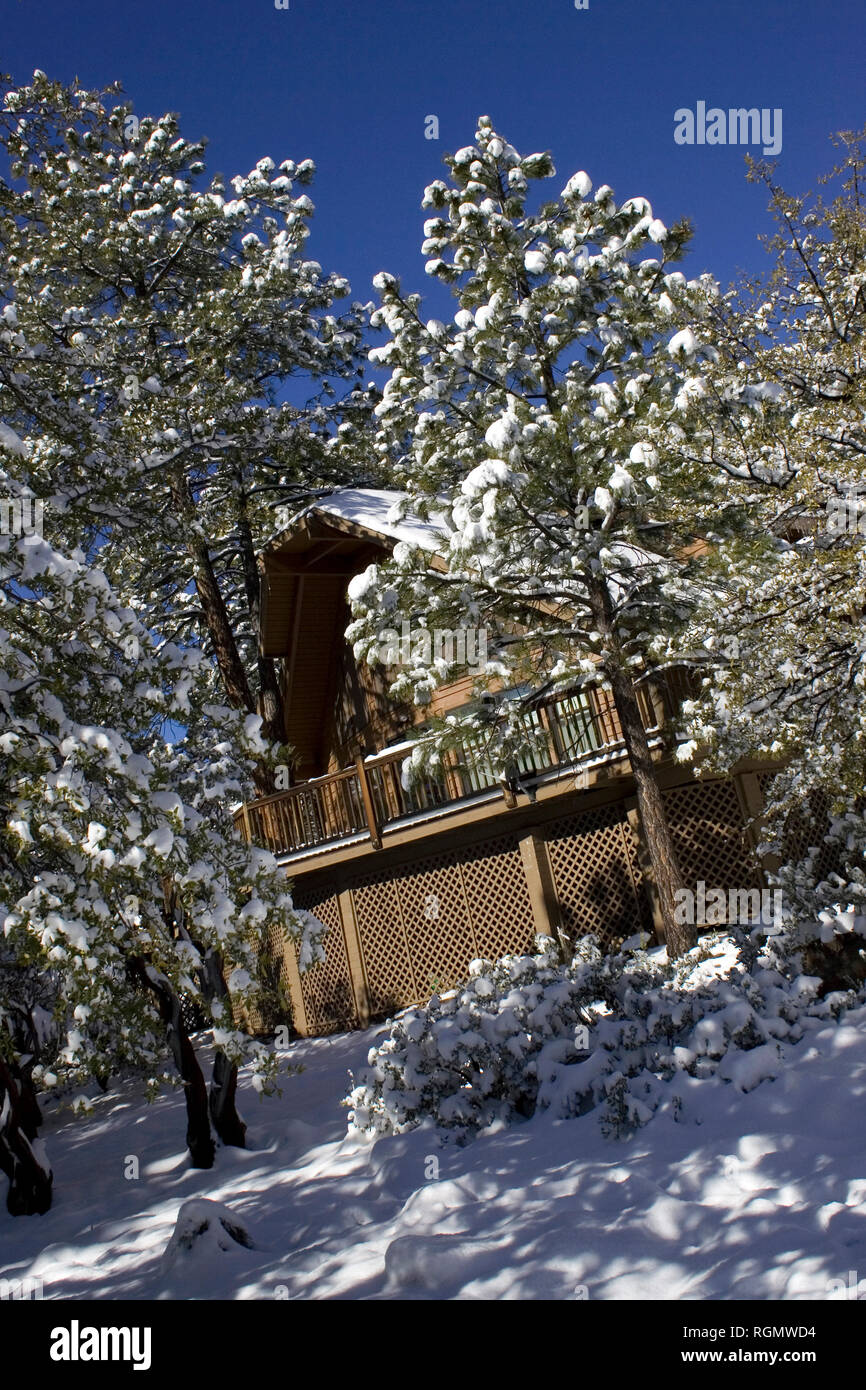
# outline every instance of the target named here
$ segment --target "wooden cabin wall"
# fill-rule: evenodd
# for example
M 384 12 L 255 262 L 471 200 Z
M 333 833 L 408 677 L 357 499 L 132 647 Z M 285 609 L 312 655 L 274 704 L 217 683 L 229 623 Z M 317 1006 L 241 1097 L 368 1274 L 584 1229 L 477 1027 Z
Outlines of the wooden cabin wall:
M 387 695 L 391 678 L 383 667 L 373 667 L 357 662 L 349 643 L 342 639 L 335 667 L 336 672 L 335 685 L 332 697 L 323 709 L 324 729 L 323 749 L 327 749 L 328 761 L 325 770 L 331 772 L 350 765 L 359 752 L 366 754 L 377 752 L 403 737 L 414 722 L 413 708 Z M 343 630 L 350 619 L 347 612 Z

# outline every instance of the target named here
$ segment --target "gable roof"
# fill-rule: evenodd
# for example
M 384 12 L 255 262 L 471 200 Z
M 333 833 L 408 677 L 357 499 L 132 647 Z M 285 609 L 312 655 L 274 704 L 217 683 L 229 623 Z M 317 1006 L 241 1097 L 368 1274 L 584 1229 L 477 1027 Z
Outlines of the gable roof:
M 395 542 L 404 541 L 429 551 L 439 550 L 448 545 L 450 533 L 442 513 L 434 513 L 428 522 L 408 510 L 405 516 L 400 515 L 401 505 L 406 501 L 406 494 L 395 490 L 355 489 L 346 488 L 335 492 L 315 503 L 311 509 L 324 516 L 345 520 L 372 534 Z
M 315 591 L 323 598 L 340 590 L 377 555 L 391 549 L 398 540 L 406 540 L 435 552 L 445 537 L 436 524 L 412 517 L 398 523 L 391 514 L 404 497 L 403 493 L 368 489 L 340 489 L 309 504 L 266 543 L 259 557 L 262 575 L 260 629 L 260 644 L 263 655 L 286 656 L 291 618 L 307 580 L 332 581 L 327 585 L 317 582 Z
M 410 516 L 400 522 L 393 511 L 405 499 L 402 493 L 368 489 L 340 489 L 308 505 L 266 544 L 259 558 L 261 574 L 259 643 L 263 655 L 283 658 L 287 740 L 294 747 L 299 768 L 318 767 L 325 759 L 323 740 L 327 720 L 322 716 L 334 698 L 344 646 L 343 635 L 349 620 L 346 592 L 349 580 L 404 539 L 433 552 L 447 544 L 441 524 Z

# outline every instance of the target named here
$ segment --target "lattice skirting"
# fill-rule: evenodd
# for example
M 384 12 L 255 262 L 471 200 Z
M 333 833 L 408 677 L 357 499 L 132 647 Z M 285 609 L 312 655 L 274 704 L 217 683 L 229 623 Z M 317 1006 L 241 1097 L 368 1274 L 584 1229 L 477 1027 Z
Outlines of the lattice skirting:
M 783 857 L 786 862 L 798 862 L 814 853 L 814 872 L 817 880 L 824 879 L 833 874 L 844 874 L 844 866 L 839 846 L 826 841 L 825 837 L 830 827 L 831 797 L 825 792 L 817 788 L 811 792 L 806 803 L 792 807 L 787 820 L 783 844 Z M 774 774 L 770 772 L 764 772 L 759 775 L 762 793 L 765 797 Z M 859 803 L 857 809 L 862 811 L 863 804 Z
M 436 990 L 448 989 L 466 978 L 468 963 L 475 958 L 493 958 L 530 949 L 535 925 L 517 840 L 511 837 L 493 840 L 463 851 L 454 850 L 432 855 L 394 873 L 367 874 L 353 885 L 352 896 L 371 1010 L 376 1015 L 423 1000 Z
M 665 795 L 665 807 L 685 884 L 693 888 L 700 879 L 709 887 L 740 888 L 760 886 L 760 872 L 758 863 L 749 847 L 736 790 L 729 780 L 713 780 L 685 785 L 668 791 Z
M 546 830 L 545 837 L 564 929 L 572 940 L 594 933 L 605 947 L 611 948 L 637 931 L 652 928 L 650 907 L 638 858 L 637 841 L 621 802 L 556 822 Z
M 312 912 L 327 928 L 324 940 L 325 960 L 300 976 L 305 1019 L 303 1031 L 309 1034 L 319 1034 L 345 1030 L 354 1026 L 357 1019 L 357 1009 L 346 949 L 345 937 L 337 900 L 333 895 L 306 894 L 301 889 L 293 894 L 295 904 Z
M 301 999 L 295 1022 L 301 1031 L 314 1034 L 345 1029 L 425 999 L 464 980 L 472 958 L 490 959 L 531 949 L 538 925 L 517 833 L 481 842 L 419 855 L 408 864 L 355 874 L 334 888 L 295 889 L 295 901 L 326 923 L 326 961 L 299 977 L 293 947 L 269 944 L 283 959 L 284 979 Z M 593 931 L 609 949 L 637 930 L 653 928 L 650 901 L 634 819 L 621 801 L 531 827 L 547 863 L 563 928 L 572 939 Z M 725 888 L 759 885 L 759 868 L 748 843 L 739 799 L 731 781 L 707 781 L 674 787 L 664 794 L 685 883 Z

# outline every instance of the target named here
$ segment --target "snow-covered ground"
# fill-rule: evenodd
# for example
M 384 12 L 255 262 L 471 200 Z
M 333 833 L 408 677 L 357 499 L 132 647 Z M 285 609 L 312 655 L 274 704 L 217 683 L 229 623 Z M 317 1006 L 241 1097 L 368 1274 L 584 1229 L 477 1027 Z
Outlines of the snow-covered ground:
M 15 1218 L 0 1213 L 0 1278 L 42 1280 L 44 1298 L 89 1298 L 710 1299 L 835 1299 L 866 1291 L 866 1009 L 859 1008 L 838 1024 L 822 1026 L 794 1048 L 780 1077 L 745 1093 L 718 1079 L 686 1081 L 686 1103 L 678 1119 L 667 1105 L 630 1141 L 605 1140 L 595 1115 L 555 1121 L 548 1112 L 460 1147 L 441 1147 L 427 1129 L 372 1141 L 346 1132 L 346 1113 L 340 1107 L 349 1068 L 359 1072 L 377 1031 L 297 1043 L 306 1071 L 286 1081 L 282 1097 L 260 1100 L 245 1080 L 239 1106 L 249 1125 L 249 1150 L 220 1149 L 210 1173 L 188 1167 L 182 1097 L 170 1092 L 149 1106 L 135 1087 L 97 1100 L 90 1120 L 49 1114 L 44 1130 L 55 1172 L 56 1205 L 45 1217 Z M 181 1204 L 198 1197 L 224 1204 L 253 1240 L 251 1249 L 212 1232 L 186 1250 L 182 1240 L 165 1256 Z

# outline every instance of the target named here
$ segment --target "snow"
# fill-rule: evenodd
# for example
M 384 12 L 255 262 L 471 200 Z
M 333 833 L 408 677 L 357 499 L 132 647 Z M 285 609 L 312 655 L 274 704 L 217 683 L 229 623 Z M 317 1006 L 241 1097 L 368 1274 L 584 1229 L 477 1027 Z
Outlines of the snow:
M 632 491 L 634 483 L 631 474 L 618 463 L 608 481 L 608 486 L 611 492 L 623 494 L 626 494 Z
M 348 584 L 348 597 L 353 602 L 360 601 L 375 587 L 378 571 L 376 566 L 370 565 L 363 572 L 353 577 Z
M 669 355 L 674 358 L 683 352 L 686 357 L 693 357 L 697 351 L 697 341 L 693 332 L 690 328 L 686 328 L 673 335 L 668 347 Z
M 4 450 L 17 456 L 26 457 L 28 452 L 27 447 L 14 430 L 4 422 L 0 421 L 0 445 Z
M 235 1214 L 222 1204 L 201 1198 L 187 1200 L 181 1205 L 174 1228 L 162 1261 L 162 1269 L 168 1277 L 177 1279 L 183 1289 L 191 1278 L 195 1280 L 216 1260 L 255 1248 L 255 1244 L 242 1222 Z
M 756 1084 L 765 1048 L 741 1054 L 754 1070 L 752 1077 L 683 1079 L 681 1110 L 668 1104 L 629 1141 L 604 1139 L 593 1114 L 562 1121 L 546 1113 L 461 1146 L 441 1147 L 429 1128 L 385 1138 L 347 1137 L 345 1113 L 339 1107 L 350 1068 L 357 1074 L 384 1029 L 293 1043 L 290 1056 L 307 1069 L 285 1081 L 282 1098 L 258 1099 L 243 1071 L 238 1104 L 250 1127 L 248 1150 L 220 1148 L 210 1173 L 190 1169 L 183 1145 L 184 1111 L 180 1093 L 165 1094 L 148 1107 L 130 1082 L 113 1098 L 96 1094 L 91 1120 L 73 1118 L 51 1101 L 44 1129 L 55 1174 L 55 1207 L 44 1216 L 26 1219 L 0 1214 L 1 1278 L 42 1277 L 45 1299 L 173 1297 L 232 1299 L 372 1298 L 377 1299 L 823 1299 L 840 1296 L 848 1272 L 866 1261 L 866 1187 L 862 1175 L 866 1089 L 866 1008 L 835 1024 L 822 1022 L 791 1050 L 777 1079 Z M 140 1178 L 125 1178 L 130 1154 L 139 1158 Z
M 485 441 L 489 447 L 498 453 L 502 453 L 508 450 L 520 437 L 520 423 L 512 413 L 506 413 L 494 421 L 488 428 L 485 434 Z
M 402 519 L 397 519 L 396 508 L 405 498 L 405 494 L 392 490 L 358 489 L 347 488 L 339 490 L 311 505 L 302 516 L 313 512 L 338 517 L 369 529 L 381 535 L 435 552 L 448 542 L 450 532 L 441 513 L 434 513 L 430 522 L 410 513 Z
M 562 198 L 578 197 L 586 199 L 592 188 L 592 181 L 584 171 L 578 171 L 568 181 L 561 193 Z
M 506 463 L 500 459 L 484 460 L 463 479 L 460 486 L 464 496 L 471 499 L 488 489 L 506 485 L 514 476 Z M 495 427 L 488 430 L 488 442 L 490 442 L 490 436 Z M 496 421 L 497 426 L 504 425 L 504 421 Z

